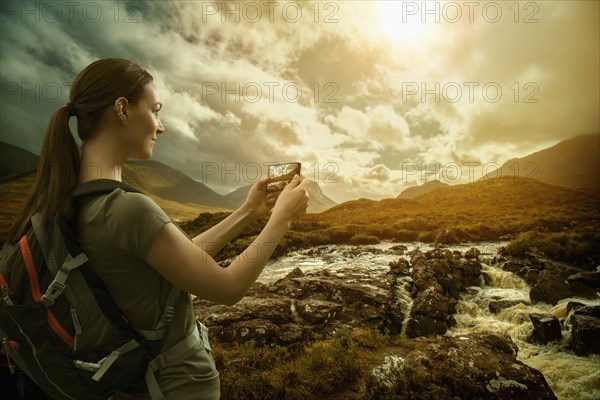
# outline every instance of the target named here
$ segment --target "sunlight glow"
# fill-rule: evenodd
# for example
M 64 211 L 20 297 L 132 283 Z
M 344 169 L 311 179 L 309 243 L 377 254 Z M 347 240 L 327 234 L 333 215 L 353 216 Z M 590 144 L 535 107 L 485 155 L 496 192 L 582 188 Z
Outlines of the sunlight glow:
M 377 4 L 376 14 L 377 24 L 381 33 L 390 44 L 414 47 L 418 47 L 426 45 L 430 43 L 434 37 L 436 28 L 436 21 L 428 21 L 422 23 L 420 13 L 412 13 L 406 2 L 400 1 L 379 1 Z

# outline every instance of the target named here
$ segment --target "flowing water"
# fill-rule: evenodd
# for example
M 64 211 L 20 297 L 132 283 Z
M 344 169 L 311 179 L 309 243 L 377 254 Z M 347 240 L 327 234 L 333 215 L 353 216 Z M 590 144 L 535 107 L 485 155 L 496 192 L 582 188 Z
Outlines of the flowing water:
M 566 318 L 566 306 L 569 301 L 576 301 L 591 305 L 600 305 L 600 301 L 594 301 L 579 299 L 563 299 L 555 306 L 539 303 L 532 306 L 529 301 L 529 285 L 522 279 L 514 274 L 483 263 L 482 271 L 489 278 L 487 286 L 482 279 L 480 287 L 471 287 L 467 292 L 462 294 L 457 304 L 456 325 L 448 331 L 448 335 L 462 334 L 470 332 L 491 331 L 509 335 L 519 348 L 518 359 L 543 373 L 549 385 L 560 400 L 600 400 L 600 356 L 582 357 L 575 355 L 567 346 L 571 332 L 565 327 L 563 331 L 563 338 L 561 342 L 547 345 L 535 345 L 527 342 L 526 338 L 532 331 L 529 313 L 550 313 L 561 319 Z M 409 259 L 406 255 L 399 256 L 391 247 L 398 243 L 382 243 L 375 245 L 364 246 L 332 245 L 319 247 L 317 251 L 313 249 L 295 251 L 268 263 L 258 281 L 265 283 L 272 282 L 284 276 L 297 266 L 305 273 L 325 269 L 332 273 L 343 277 L 346 271 L 358 268 L 375 273 L 384 273 L 388 271 L 388 263 L 401 257 Z M 489 242 L 454 246 L 449 246 L 448 250 L 458 250 L 462 253 L 472 247 L 476 247 L 481 253 L 480 259 L 492 258 L 506 242 Z M 413 301 L 405 288 L 411 278 L 402 276 L 399 280 L 397 299 L 402 309 L 407 316 Z M 496 300 L 523 301 L 496 314 L 489 311 L 489 303 Z M 407 248 L 406 253 L 416 248 L 424 252 L 432 248 L 422 243 L 403 243 Z

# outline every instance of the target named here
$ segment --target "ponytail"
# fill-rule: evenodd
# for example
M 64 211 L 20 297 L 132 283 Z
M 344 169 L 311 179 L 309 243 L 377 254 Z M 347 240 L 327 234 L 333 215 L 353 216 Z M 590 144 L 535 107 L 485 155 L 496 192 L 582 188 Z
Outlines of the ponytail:
M 72 212 L 70 198 L 71 192 L 78 183 L 80 163 L 80 156 L 77 144 L 69 127 L 70 116 L 76 114 L 74 105 L 70 103 L 55 111 L 51 118 L 47 127 L 37 167 L 36 181 L 28 195 L 25 205 L 13 224 L 8 234 L 8 242 L 16 243 L 24 233 L 30 218 L 36 212 L 41 212 L 41 222 L 44 229 L 51 229 L 57 216 L 60 214 L 68 217 Z
M 48 123 L 37 167 L 36 181 L 30 192 L 23 208 L 13 224 L 8 234 L 8 241 L 15 244 L 25 232 L 31 216 L 37 212 L 41 213 L 42 226 L 46 229 L 51 229 L 57 216 L 62 215 L 67 218 L 71 217 L 73 212 L 70 197 L 73 190 L 78 184 L 81 164 L 80 151 L 69 127 L 70 116 L 77 116 L 77 133 L 83 144 L 95 136 L 103 118 L 104 111 L 113 104 L 118 97 L 125 97 L 133 105 L 143 94 L 144 85 L 153 80 L 152 75 L 138 65 L 126 59 L 118 58 L 107 58 L 92 62 L 77 75 L 70 90 L 70 102 L 56 110 Z

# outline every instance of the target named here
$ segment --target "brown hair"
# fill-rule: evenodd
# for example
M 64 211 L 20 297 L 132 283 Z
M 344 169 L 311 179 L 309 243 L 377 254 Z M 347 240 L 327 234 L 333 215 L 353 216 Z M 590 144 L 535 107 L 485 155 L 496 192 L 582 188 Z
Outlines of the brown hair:
M 82 142 L 94 137 L 106 109 L 114 104 L 115 100 L 121 96 L 126 98 L 130 104 L 135 104 L 143 94 L 144 86 L 154 79 L 147 71 L 129 60 L 118 58 L 108 58 L 95 61 L 83 69 L 74 80 L 70 90 L 69 105 L 62 106 L 54 112 L 47 126 L 38 164 L 35 184 L 31 190 L 23 208 L 10 229 L 7 242 L 16 243 L 24 233 L 31 217 L 35 212 L 40 212 L 43 227 L 48 230 L 53 226 L 56 216 L 61 215 L 68 217 L 72 215 L 72 206 L 70 196 L 74 188 L 78 185 L 81 160 L 80 151 L 69 127 L 69 118 L 74 114 L 77 118 L 77 133 Z

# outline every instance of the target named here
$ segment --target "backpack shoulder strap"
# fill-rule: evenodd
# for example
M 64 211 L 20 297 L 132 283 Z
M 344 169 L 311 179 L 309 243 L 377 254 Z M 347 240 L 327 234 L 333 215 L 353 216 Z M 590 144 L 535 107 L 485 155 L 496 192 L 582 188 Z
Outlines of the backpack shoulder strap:
M 76 187 L 72 194 L 72 198 L 76 200 L 94 195 L 112 192 L 116 188 L 120 188 L 128 192 L 144 193 L 128 184 L 119 181 L 108 179 L 98 179 L 86 182 Z M 161 317 L 157 325 L 151 330 L 136 330 L 144 337 L 149 340 L 157 340 L 162 338 L 174 315 L 175 304 L 179 297 L 181 291 L 173 285 L 171 285 L 166 304 Z

